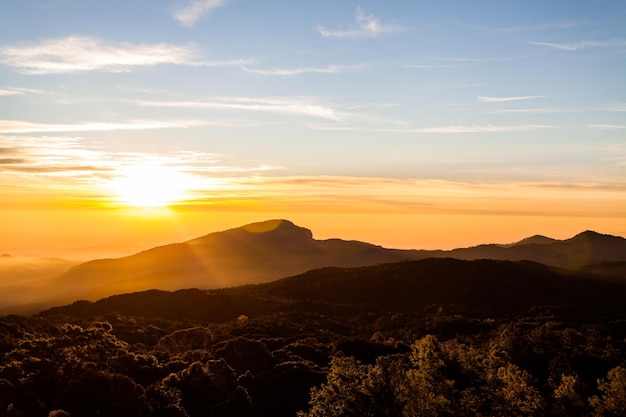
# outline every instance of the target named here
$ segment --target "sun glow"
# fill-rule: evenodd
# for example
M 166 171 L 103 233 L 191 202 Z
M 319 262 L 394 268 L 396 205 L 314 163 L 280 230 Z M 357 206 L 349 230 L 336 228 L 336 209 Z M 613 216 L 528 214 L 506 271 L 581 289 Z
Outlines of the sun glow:
M 186 175 L 171 167 L 159 165 L 148 164 L 128 167 L 121 169 L 118 176 L 109 182 L 109 186 L 120 204 L 132 207 L 147 208 L 166 207 L 177 203 L 187 198 L 187 192 L 190 187 L 190 178 Z

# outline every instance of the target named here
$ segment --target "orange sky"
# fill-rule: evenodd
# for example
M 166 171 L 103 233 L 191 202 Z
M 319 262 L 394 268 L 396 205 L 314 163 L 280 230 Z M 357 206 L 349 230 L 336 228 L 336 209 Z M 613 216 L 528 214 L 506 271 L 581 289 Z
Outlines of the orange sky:
M 252 2 L 179 0 L 174 2 L 136 1 L 14 1 L 0 17 L 0 241 L 0 252 L 20 256 L 55 256 L 79 260 L 131 254 L 141 250 L 271 218 L 285 218 L 312 230 L 316 238 L 356 239 L 395 248 L 447 249 L 489 242 L 509 243 L 537 233 L 563 240 L 587 229 L 626 237 L 626 91 L 624 87 L 626 2 L 575 2 L 559 1 L 492 2 L 482 7 L 470 1 L 432 2 L 425 8 L 421 2 Z
M 359 240 L 394 248 L 448 249 L 486 243 L 509 243 L 535 234 L 564 239 L 588 229 L 604 233 L 626 236 L 626 194 L 622 189 L 590 184 L 469 184 L 438 181 L 419 181 L 338 177 L 247 179 L 223 185 L 212 199 L 185 200 L 167 208 L 133 208 L 92 190 L 51 191 L 40 193 L 39 197 L 6 189 L 1 198 L 2 236 L 0 251 L 14 256 L 61 257 L 76 260 L 124 256 L 159 245 L 187 240 L 209 233 L 273 218 L 285 218 L 313 231 L 315 238 L 322 239 L 334 237 Z

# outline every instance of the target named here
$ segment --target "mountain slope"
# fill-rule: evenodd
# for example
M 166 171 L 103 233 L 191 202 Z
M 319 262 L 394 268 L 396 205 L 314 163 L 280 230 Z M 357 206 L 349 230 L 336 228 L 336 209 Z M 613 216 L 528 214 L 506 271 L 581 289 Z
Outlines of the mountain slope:
M 74 267 L 58 279 L 56 284 L 80 298 L 94 299 L 114 294 L 152 289 L 172 290 L 194 287 L 207 289 L 261 283 L 329 266 L 342 267 L 364 266 L 420 259 L 449 257 L 464 260 L 487 259 L 520 261 L 528 260 L 562 268 L 573 269 L 595 263 L 626 261 L 626 239 L 587 231 L 566 240 L 556 240 L 541 236 L 534 236 L 510 245 L 489 244 L 449 251 L 401 250 L 389 249 L 367 243 L 337 239 L 315 240 L 311 231 L 284 220 L 270 220 L 207 235 L 184 242 L 167 245 L 147 250 L 131 256 L 115 259 L 94 260 Z
M 72 269 L 58 279 L 59 285 L 75 288 L 78 293 L 86 293 L 92 298 L 119 293 L 155 288 L 169 290 L 192 287 L 216 288 L 264 282 L 326 266 L 357 266 L 399 261 L 418 258 L 418 252 L 387 249 L 360 242 L 335 239 L 327 240 L 314 240 L 310 230 L 299 227 L 286 220 L 271 220 L 211 234 L 185 242 L 154 248 L 125 258 L 90 261 Z
M 280 311 L 312 311 L 326 314 L 365 311 L 399 311 L 436 305 L 452 305 L 485 311 L 520 312 L 535 306 L 559 306 L 566 309 L 568 314 L 589 313 L 596 315 L 623 309 L 623 300 L 626 295 L 626 282 L 605 280 L 597 277 L 573 273 L 526 261 L 518 262 L 486 260 L 466 261 L 447 258 L 443 259 L 432 258 L 423 260 L 354 268 L 325 268 L 263 284 L 211 291 L 197 290 L 181 290 L 174 292 L 152 291 L 114 296 L 93 303 L 84 301 L 67 306 L 54 308 L 41 313 L 43 315 L 97 316 L 116 311 L 122 314 L 177 319 L 199 319 L 217 322 L 236 318 L 242 314 L 252 317 Z
M 609 262 L 626 261 L 626 238 L 601 234 L 591 231 L 586 231 L 566 240 L 555 240 L 551 241 L 544 238 L 533 237 L 513 245 L 481 245 L 476 247 L 456 249 L 442 254 L 432 254 L 437 257 L 444 256 L 468 260 L 477 259 L 516 260 L 529 260 L 553 266 L 569 269 L 579 268 L 583 266 L 603 262 Z

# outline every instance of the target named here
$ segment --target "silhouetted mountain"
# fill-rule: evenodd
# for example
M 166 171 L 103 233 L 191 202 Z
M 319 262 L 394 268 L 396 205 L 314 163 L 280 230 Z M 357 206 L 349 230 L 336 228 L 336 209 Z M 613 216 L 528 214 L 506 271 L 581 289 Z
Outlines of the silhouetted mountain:
M 211 234 L 185 242 L 158 247 L 125 258 L 90 261 L 73 268 L 57 280 L 59 285 L 76 289 L 76 293 L 86 293 L 90 298 L 120 293 L 155 288 L 169 290 L 192 287 L 217 288 L 264 282 L 326 266 L 358 266 L 400 261 L 419 258 L 418 252 L 388 249 L 366 243 L 336 239 L 324 240 L 314 240 L 310 230 L 299 227 L 286 220 L 271 220 Z
M 492 309 L 521 309 L 539 305 L 569 305 L 573 306 L 592 305 L 620 305 L 626 292 L 626 283 L 617 283 L 550 267 L 530 261 L 507 261 L 481 260 L 467 261 L 448 258 L 444 259 L 431 258 L 423 260 L 349 269 L 341 268 L 329 268 L 311 271 L 301 275 L 261 285 L 267 294 L 293 300 L 311 300 L 341 304 L 377 305 L 393 308 L 400 306 L 423 306 L 431 304 L 450 304 Z
M 114 296 L 93 303 L 85 301 L 44 311 L 43 315 L 67 315 L 80 317 L 97 316 L 116 311 L 124 315 L 135 315 L 173 319 L 200 319 L 212 321 L 222 321 L 232 319 L 244 314 L 252 317 L 277 311 L 298 310 L 320 312 L 327 314 L 360 311 L 398 311 L 435 305 L 452 305 L 475 309 L 513 312 L 544 305 L 568 307 L 573 314 L 578 311 L 592 311 L 596 314 L 622 307 L 626 291 L 626 282 L 617 282 L 565 271 L 528 261 L 517 262 L 486 260 L 466 261 L 448 258 L 442 259 L 432 258 L 423 260 L 354 268 L 323 268 L 268 283 L 221 290 L 183 290 L 174 292 L 152 291 Z
M 482 245 L 470 248 L 456 249 L 443 253 L 434 253 L 433 257 L 447 256 L 464 260 L 481 259 L 512 260 L 513 261 L 528 260 L 568 269 L 573 269 L 592 264 L 604 262 L 626 261 L 626 239 L 617 236 L 605 235 L 590 231 L 586 231 L 566 240 L 554 240 L 550 242 L 549 238 L 535 237 L 523 240 L 511 246 L 501 245 Z
M 542 236 L 534 236 L 510 245 L 489 244 L 449 251 L 403 250 L 389 249 L 367 243 L 337 239 L 315 240 L 311 231 L 284 220 L 270 220 L 207 235 L 181 243 L 166 245 L 141 252 L 124 258 L 95 260 L 74 267 L 58 279 L 57 286 L 71 290 L 75 296 L 92 299 L 120 293 L 151 289 L 174 290 L 193 287 L 208 289 L 229 287 L 246 284 L 261 283 L 329 266 L 342 267 L 364 266 L 420 259 L 449 257 L 464 260 L 487 259 L 520 261 L 528 260 L 559 267 L 572 269 L 601 262 L 626 261 L 626 239 L 587 231 L 567 240 L 556 240 Z
M 548 244 L 555 243 L 557 240 L 541 235 L 536 235 L 523 239 L 520 241 L 506 246 L 510 247 L 512 246 L 516 246 L 530 244 Z

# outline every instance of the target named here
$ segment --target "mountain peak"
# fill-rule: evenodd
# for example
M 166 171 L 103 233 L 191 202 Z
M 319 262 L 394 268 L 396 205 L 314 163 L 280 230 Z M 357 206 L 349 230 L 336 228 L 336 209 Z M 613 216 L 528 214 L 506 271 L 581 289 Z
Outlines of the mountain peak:
M 529 244 L 550 244 L 556 242 L 556 240 L 542 235 L 535 235 L 521 240 L 509 246 L 513 246 Z
M 296 242 L 309 241 L 313 239 L 313 235 L 311 230 L 298 226 L 290 221 L 283 219 L 273 219 L 260 222 L 252 223 L 239 227 L 230 229 L 220 232 L 213 233 L 187 242 L 186 243 L 191 244 L 204 243 L 208 239 L 213 239 L 217 236 L 229 236 L 239 240 L 243 239 L 247 240 L 250 239 L 277 242 L 291 243 Z
M 619 237 L 611 235 L 603 234 L 591 230 L 587 230 L 580 233 L 569 239 L 570 241 L 575 240 L 598 240 L 602 239 L 605 240 L 624 239 Z
M 281 229 L 285 230 L 290 229 L 303 229 L 292 222 L 288 220 L 282 219 L 272 219 L 248 224 L 238 228 L 250 233 L 264 233 L 273 232 Z
M 287 239 L 310 240 L 314 238 L 311 230 L 298 226 L 288 220 L 282 219 L 273 219 L 269 220 L 250 224 L 231 230 L 238 231 L 236 230 L 252 235 L 256 235 L 274 239 Z

